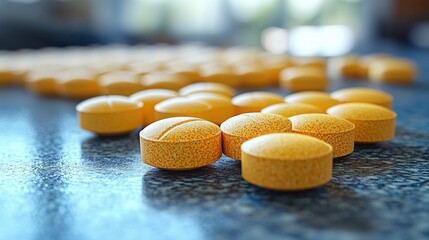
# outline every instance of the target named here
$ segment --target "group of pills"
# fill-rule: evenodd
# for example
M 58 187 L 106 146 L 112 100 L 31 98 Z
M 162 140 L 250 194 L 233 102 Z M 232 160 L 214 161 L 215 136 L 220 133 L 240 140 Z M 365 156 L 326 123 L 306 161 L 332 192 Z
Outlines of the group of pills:
M 258 91 L 244 93 L 234 96 L 232 87 L 218 83 L 194 83 L 175 92 L 171 90 L 159 89 L 144 90 L 128 97 L 122 96 L 102 96 L 82 101 L 77 107 L 81 128 L 103 135 L 124 134 L 142 126 L 146 126 L 140 133 L 141 155 L 143 162 L 158 168 L 172 170 L 186 170 L 199 168 L 217 161 L 223 154 L 233 159 L 241 160 L 243 178 L 249 182 L 269 189 L 284 190 L 297 190 L 313 188 L 322 185 L 331 179 L 333 158 L 345 156 L 353 152 L 355 142 L 370 143 L 386 141 L 394 137 L 396 114 L 390 110 L 393 99 L 389 94 L 374 89 L 364 88 L 352 88 L 339 90 L 331 93 L 308 91 L 290 94 L 284 98 L 276 93 Z
M 53 95 L 76 99 L 84 99 L 100 95 L 130 95 L 145 89 L 167 89 L 176 91 L 189 84 L 200 81 L 207 82 L 217 82 L 240 88 L 253 87 L 281 86 L 288 91 L 325 91 L 329 84 L 327 73 L 339 74 L 343 76 L 359 78 L 380 82 L 409 83 L 414 80 L 416 73 L 415 64 L 411 61 L 384 54 L 376 54 L 360 56 L 349 55 L 337 58 L 326 59 L 317 57 L 295 57 L 271 54 L 255 49 L 238 47 L 220 48 L 197 45 L 169 46 L 164 45 L 154 46 L 130 46 L 112 45 L 106 46 L 55 48 L 49 48 L 37 50 L 0 51 L 0 85 L 6 85 L 16 83 L 25 85 L 30 91 L 43 95 Z
M 353 152 L 355 143 L 372 143 L 390 140 L 394 136 L 396 114 L 391 110 L 393 99 L 391 95 L 378 90 L 366 88 L 348 88 L 329 93 L 324 92 L 330 83 L 326 72 L 349 77 L 358 77 L 380 82 L 409 83 L 415 78 L 416 68 L 412 62 L 386 55 L 348 56 L 326 60 L 322 58 L 294 58 L 283 55 L 273 55 L 255 50 L 236 47 L 224 49 L 201 46 L 158 47 L 137 46 L 133 47 L 110 46 L 87 48 L 51 49 L 0 53 L 0 84 L 9 84 L 14 79 L 25 83 L 28 89 L 43 95 L 58 95 L 70 98 L 87 99 L 76 106 L 80 127 L 100 135 L 115 135 L 124 134 L 145 126 L 140 135 L 141 156 L 144 163 L 161 169 L 178 170 L 196 169 L 219 160 L 222 155 L 241 161 L 243 178 L 250 183 L 270 189 L 281 190 L 303 190 L 323 185 L 331 179 L 333 158 L 345 156 Z M 235 95 L 235 88 L 256 87 L 279 86 L 293 93 L 285 97 L 275 93 L 264 91 L 254 91 Z

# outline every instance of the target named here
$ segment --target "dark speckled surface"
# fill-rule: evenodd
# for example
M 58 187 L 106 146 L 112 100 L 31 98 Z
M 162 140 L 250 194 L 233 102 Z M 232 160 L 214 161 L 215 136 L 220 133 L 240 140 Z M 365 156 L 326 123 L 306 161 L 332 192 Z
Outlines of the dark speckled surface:
M 392 93 L 395 97 L 394 109 L 398 112 L 397 135 L 391 142 L 368 145 L 357 145 L 354 154 L 334 161 L 334 177 L 330 183 L 314 190 L 291 193 L 273 192 L 249 185 L 240 177 L 240 163 L 225 157 L 210 166 L 189 172 L 172 172 L 158 170 L 140 163 L 138 131 L 128 136 L 113 138 L 99 138 L 78 128 L 73 101 L 36 97 L 17 87 L 0 89 L 0 239 L 145 239 L 310 239 L 429 239 L 429 83 L 424 80 L 427 64 L 420 67 L 424 70 L 418 83 L 411 87 L 374 85 L 361 81 L 335 81 L 332 90 L 347 86 L 372 86 Z

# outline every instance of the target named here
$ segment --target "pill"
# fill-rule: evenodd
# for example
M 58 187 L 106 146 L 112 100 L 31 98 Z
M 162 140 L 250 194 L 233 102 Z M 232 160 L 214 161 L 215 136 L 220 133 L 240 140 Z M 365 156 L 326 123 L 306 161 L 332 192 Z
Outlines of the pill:
M 175 61 L 171 61 L 166 64 L 166 69 L 172 72 L 172 73 L 184 76 L 190 84 L 191 83 L 196 82 L 201 80 L 201 77 L 199 72 L 199 68 L 198 64 L 190 63 L 192 62 L 173 60 Z
M 80 103 L 75 107 L 78 113 L 79 123 L 81 128 L 95 133 L 101 135 L 118 135 L 127 133 L 142 126 L 142 111 L 143 103 L 135 101 L 123 96 L 97 96 L 99 97 L 90 98 Z
M 372 53 L 374 54 L 369 54 L 363 55 L 359 58 L 359 62 L 361 66 L 363 72 L 363 76 L 368 77 L 368 73 L 369 67 L 375 63 L 376 61 L 384 59 L 389 59 L 393 57 L 389 55 L 384 53 Z
M 234 90 L 231 86 L 224 84 L 212 82 L 203 82 L 199 83 L 195 83 L 188 85 L 184 87 L 179 90 L 180 95 L 185 96 L 186 96 L 197 93 L 214 93 L 223 95 L 228 97 L 231 98 L 234 96 Z
M 218 125 L 219 125 L 227 119 L 235 115 L 235 109 L 231 102 L 231 99 L 223 95 L 218 94 L 214 93 L 205 93 L 195 93 L 188 96 L 188 98 L 194 99 L 198 100 L 203 101 L 211 105 L 211 109 L 209 115 L 207 119 L 208 120 Z
M 241 159 L 241 146 L 243 142 L 258 136 L 271 133 L 291 132 L 291 122 L 287 118 L 280 115 L 268 113 L 245 113 L 230 118 L 223 122 L 220 127 L 222 131 L 222 137 L 223 153 L 227 156 L 234 159 L 239 160 Z
M 69 98 L 78 99 L 84 99 L 96 96 L 100 94 L 100 87 L 98 82 L 96 79 L 96 73 L 88 69 L 81 68 L 79 69 L 74 69 L 63 71 L 58 73 L 58 84 L 57 91 L 58 95 Z
M 332 169 L 333 163 L 332 148 L 329 144 L 314 137 L 291 133 L 274 133 L 257 137 L 247 141 L 242 146 L 242 176 L 248 182 L 257 186 L 273 190 L 294 191 L 304 190 L 314 188 L 328 183 L 332 177 Z
M 221 132 L 218 126 L 208 121 L 199 118 L 183 117 L 175 117 L 158 121 L 151 124 L 142 130 L 140 134 L 141 157 L 143 162 L 147 164 L 158 168 L 172 170 L 190 170 L 208 165 L 218 160 L 222 155 Z
M 261 112 L 266 113 L 272 113 L 281 115 L 288 118 L 297 115 L 311 113 L 324 113 L 321 109 L 312 105 L 303 103 L 279 103 L 267 107 L 261 110 Z
M 280 78 L 279 77 L 282 70 L 289 67 L 293 65 L 292 59 L 289 57 L 285 55 L 281 54 L 266 54 L 261 57 L 261 61 L 263 66 L 264 66 L 267 77 L 270 83 L 270 85 L 277 86 L 279 85 Z
M 165 100 L 179 96 L 179 94 L 175 91 L 164 89 L 147 89 L 149 90 L 144 90 L 136 93 L 130 96 L 130 99 L 134 101 L 139 101 L 143 103 L 143 125 L 146 126 L 156 121 L 155 117 L 155 113 L 154 106 L 159 103 Z
M 347 77 L 357 78 L 366 76 L 366 71 L 362 65 L 361 64 L 358 56 L 352 55 L 347 55 L 349 56 L 345 56 L 333 58 L 329 59 L 328 64 L 328 72 L 333 73 L 331 74 Z
M 240 64 L 246 62 L 255 62 L 259 60 L 260 58 L 261 51 L 259 49 L 242 47 L 231 47 L 227 49 L 225 49 L 222 53 L 222 60 L 224 63 L 231 64 Z
M 304 114 L 295 116 L 289 118 L 292 123 L 292 132 L 310 136 L 315 137 L 328 143 L 333 147 L 333 157 L 335 158 L 344 156 L 349 154 L 353 152 L 354 148 L 355 132 L 355 128 L 354 124 L 348 121 L 341 118 L 332 116 L 325 114 Z
M 352 122 L 355 126 L 355 142 L 368 143 L 387 141 L 393 138 L 395 133 L 395 125 L 396 113 L 384 107 L 378 105 L 367 103 L 343 103 L 345 104 L 340 104 L 328 109 L 327 113 L 333 116 L 340 117 Z
M 28 73 L 27 74 L 25 78 L 25 84 L 27 89 L 37 94 L 44 95 L 56 95 L 57 91 L 57 76 L 56 78 L 57 71 L 32 71 Z
M 280 95 L 269 92 L 257 91 L 253 92 L 244 93 L 236 96 L 231 100 L 235 108 L 236 114 L 251 112 L 260 112 L 264 108 L 271 105 L 284 102 L 284 99 Z
M 238 86 L 238 76 L 234 74 L 230 66 L 226 64 L 210 63 L 212 64 L 205 64 L 200 67 L 200 70 L 201 80 L 205 82 L 215 82 L 225 84 L 231 86 Z
M 103 75 L 113 72 L 121 71 L 123 70 L 121 66 L 106 62 L 96 62 L 98 63 L 90 64 L 87 66 L 96 72 L 97 79 L 100 80 Z
M 178 97 L 174 98 L 170 98 L 155 105 L 154 110 L 155 108 L 155 119 L 158 120 L 166 118 L 183 116 L 200 118 L 205 119 L 209 119 L 211 109 L 212 109 L 211 105 L 206 102 L 195 99 L 188 98 L 184 97 Z
M 327 93 L 323 92 L 311 91 L 304 91 L 306 92 L 302 92 L 291 94 L 285 97 L 285 102 L 290 103 L 304 103 L 312 105 L 317 107 L 324 111 L 325 111 L 329 108 L 340 103 L 339 101 L 333 98 Z
M 388 108 L 392 108 L 393 97 L 389 94 L 379 90 L 368 88 L 346 88 L 335 91 L 331 93 L 331 97 L 343 103 L 357 102 L 366 103 L 370 103 L 379 105 Z
M 0 53 L 0 86 L 11 85 L 15 84 L 22 85 L 25 80 L 25 76 L 29 68 L 35 65 L 33 61 L 29 61 L 31 60 L 24 56 L 28 54 L 22 50 L 17 51 L 4 54 L 4 55 Z
M 140 61 L 136 61 L 136 62 L 129 63 L 129 64 L 125 66 L 125 69 L 133 71 L 137 73 L 138 75 L 143 76 L 147 74 L 152 72 L 159 71 L 163 70 L 162 64 L 155 62 Z
M 376 61 L 369 67 L 368 71 L 369 79 L 375 82 L 397 83 L 404 84 L 408 84 L 412 83 L 415 79 L 417 74 L 417 68 L 415 64 L 411 61 L 405 59 L 391 58 L 389 59 L 384 59 Z
M 0 66 L 0 86 L 3 86 L 10 85 L 15 81 L 16 75 L 14 72 L 7 68 L 3 66 Z
M 183 87 L 191 83 L 189 79 L 183 75 L 170 71 L 156 71 L 158 72 L 153 72 L 149 73 L 142 77 L 140 81 L 145 88 L 148 89 L 155 89 L 153 88 L 162 89 L 167 89 L 175 91 L 177 91 Z
M 251 88 L 270 86 L 270 81 L 267 74 L 266 74 L 265 70 L 260 64 L 252 63 L 239 63 L 241 64 L 236 64 L 234 67 L 234 72 L 237 76 L 238 78 L 238 87 Z
M 325 69 L 326 67 L 326 61 L 324 58 L 318 57 L 296 57 L 292 59 L 292 60 L 295 65 L 300 66 L 314 67 L 322 69 Z
M 329 84 L 329 80 L 324 70 L 314 67 L 304 67 L 299 66 L 295 67 L 290 67 L 283 70 L 280 74 L 280 85 L 283 89 L 288 90 L 293 92 L 304 91 L 322 91 L 326 89 Z
M 100 90 L 101 94 L 106 95 L 118 95 L 129 96 L 135 93 L 143 90 L 145 88 L 138 81 L 138 77 L 136 72 L 130 71 L 116 71 L 105 74 L 100 77 Z

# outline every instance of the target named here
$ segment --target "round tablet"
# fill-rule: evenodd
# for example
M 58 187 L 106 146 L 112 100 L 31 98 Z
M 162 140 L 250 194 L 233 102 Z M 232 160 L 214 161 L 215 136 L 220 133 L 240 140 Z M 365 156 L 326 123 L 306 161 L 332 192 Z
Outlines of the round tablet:
M 166 65 L 166 69 L 172 72 L 172 73 L 184 76 L 189 83 L 200 81 L 201 77 L 199 71 L 198 64 L 195 64 L 190 62 L 173 60 L 173 61 L 168 62 Z
M 292 132 L 310 136 L 315 137 L 328 143 L 333 146 L 333 158 L 341 157 L 349 154 L 353 152 L 354 148 L 355 132 L 355 128 L 354 124 L 348 121 L 341 118 L 332 116 L 325 114 L 302 114 L 289 118 L 292 123 Z
M 362 68 L 363 73 L 366 78 L 368 75 L 368 71 L 371 65 L 380 60 L 393 58 L 389 55 L 384 53 L 372 53 L 374 54 L 369 54 L 363 55 L 359 58 L 359 62 Z
M 165 100 L 179 96 L 179 94 L 175 91 L 164 89 L 151 89 L 147 90 L 144 90 L 136 93 L 130 96 L 130 99 L 135 101 L 139 101 L 143 103 L 143 125 L 146 126 L 156 121 L 155 117 L 155 113 L 154 106 L 159 103 Z
M 93 132 L 100 135 L 117 135 L 130 132 L 137 128 L 141 127 L 142 123 L 142 110 L 143 104 L 140 102 L 133 101 L 126 97 L 120 96 L 99 96 L 84 101 L 75 106 L 78 113 L 80 128 Z
M 95 72 L 88 69 L 72 69 L 64 71 L 58 73 L 58 84 L 57 91 L 59 95 L 64 97 L 76 99 L 84 99 L 96 96 L 100 94 L 100 89 L 99 84 L 95 77 Z
M 324 113 L 321 109 L 312 105 L 303 103 L 279 103 L 267 107 L 261 110 L 261 112 L 266 113 L 272 113 L 281 115 L 288 118 L 297 115 L 311 113 Z
M 227 119 L 235 115 L 235 111 L 234 107 L 231 102 L 231 99 L 223 95 L 218 94 L 214 93 L 196 93 L 188 96 L 188 98 L 194 99 L 198 100 L 203 101 L 211 105 L 211 110 L 207 120 L 208 120 L 218 125 L 219 125 Z
M 118 71 L 116 72 L 112 72 L 105 74 L 100 77 L 100 92 L 104 95 L 119 95 L 128 96 L 132 94 L 143 90 L 145 88 L 137 81 L 138 77 L 136 72 L 128 71 Z
M 314 188 L 320 186 L 329 182 L 332 177 L 332 168 L 333 164 L 332 151 L 332 147 L 328 144 L 314 137 L 291 133 L 276 133 L 257 137 L 245 142 L 241 147 L 242 153 L 242 175 L 245 180 L 250 183 L 261 187 L 274 190 L 293 191 L 304 190 Z
M 239 63 L 241 64 L 236 64 L 234 68 L 234 72 L 238 77 L 239 81 L 238 82 L 239 87 L 251 88 L 269 86 L 270 84 L 270 80 L 263 67 L 257 64 L 253 63 Z
M 371 81 L 393 83 L 408 84 L 412 83 L 415 79 L 417 74 L 417 68 L 414 62 L 405 59 L 393 58 L 388 59 L 383 59 L 375 61 L 372 65 L 369 66 L 368 73 L 369 78 Z
M 234 159 L 239 160 L 241 159 L 241 150 L 240 148 L 242 143 L 252 138 L 262 135 L 272 133 L 291 132 L 291 122 L 285 117 L 276 114 L 266 113 L 247 113 L 235 116 L 228 119 L 221 124 L 222 135 L 223 153 L 227 156 Z
M 201 77 L 204 82 L 213 82 L 225 84 L 231 86 L 237 86 L 239 81 L 237 76 L 235 75 L 231 69 L 231 67 L 225 64 L 207 64 L 202 66 L 201 65 L 200 71 Z
M 160 63 L 154 62 L 141 61 L 137 61 L 135 62 L 129 63 L 129 64 L 125 66 L 125 68 L 130 70 L 136 72 L 138 75 L 143 76 L 149 73 L 162 70 L 162 66 Z
M 4 69 L 1 65 L 0 67 L 0 86 L 10 85 L 11 84 L 15 81 L 16 75 L 14 72 L 8 69 Z
M 175 98 L 171 98 L 161 102 L 155 105 L 154 110 L 155 108 L 155 119 L 158 120 L 166 118 L 175 117 L 185 116 L 190 117 L 194 117 L 206 119 L 209 119 L 211 109 L 212 109 L 211 105 L 206 102 L 194 99 L 182 97 L 177 97 Z
M 312 105 L 317 107 L 324 111 L 325 111 L 329 108 L 340 103 L 339 101 L 331 97 L 330 96 L 329 94 L 324 92 L 306 91 L 307 92 L 302 92 L 291 94 L 285 97 L 285 102 L 290 103 L 304 103 Z
M 330 96 L 336 99 L 342 103 L 358 102 L 365 103 L 370 103 L 379 105 L 390 109 L 392 106 L 393 97 L 389 94 L 375 89 L 367 88 L 345 88 L 332 92 Z
M 33 71 L 29 73 L 28 73 L 25 80 L 25 84 L 27 89 L 35 93 L 42 95 L 56 95 L 57 91 L 57 76 L 56 78 L 57 71 Z
M 329 80 L 323 69 L 316 67 L 306 67 L 299 66 L 295 67 L 290 67 L 283 70 L 280 74 L 280 85 L 285 89 L 293 92 L 304 91 L 310 91 L 312 90 L 317 91 L 321 91 L 325 90 L 328 86 Z
M 233 106 L 234 105 L 236 110 L 236 114 L 251 112 L 259 112 L 264 108 L 271 105 L 279 103 L 284 103 L 284 99 L 279 95 L 274 93 L 268 92 L 257 91 L 253 92 L 244 93 L 236 96 L 232 99 Z
M 230 86 L 225 84 L 212 82 L 201 82 L 199 83 L 195 83 L 184 87 L 179 90 L 180 95 L 185 96 L 186 96 L 197 93 L 215 93 L 219 94 L 224 95 L 230 98 L 234 96 L 234 89 Z
M 145 88 L 150 89 L 155 89 L 153 88 L 162 89 L 167 89 L 177 91 L 190 83 L 190 79 L 189 81 L 186 76 L 170 71 L 156 71 L 158 72 L 153 72 L 149 73 L 142 77 L 140 81 Z
M 262 65 L 265 69 L 266 74 L 270 82 L 270 85 L 277 86 L 279 85 L 279 77 L 282 70 L 289 67 L 293 65 L 291 58 L 286 55 L 278 54 L 267 54 L 262 56 L 260 60 Z
M 292 59 L 294 64 L 299 66 L 314 67 L 322 69 L 325 69 L 326 65 L 326 61 L 324 58 L 318 57 L 296 57 Z
M 386 108 L 374 104 L 364 103 L 343 103 L 345 104 L 340 104 L 331 108 L 327 111 L 330 115 L 343 118 L 355 124 L 356 130 L 355 142 L 369 143 L 387 141 L 394 138 L 396 113 Z
M 112 72 L 118 72 L 122 71 L 122 69 L 120 65 L 117 65 L 112 63 L 101 61 L 94 64 L 89 64 L 88 67 L 92 69 L 92 70 L 96 72 L 97 79 L 100 80 L 101 77 Z
M 218 126 L 212 123 L 199 118 L 183 117 L 174 117 L 155 122 L 143 129 L 140 134 L 141 157 L 143 162 L 147 164 L 158 168 L 172 170 L 186 170 L 193 169 L 208 165 L 218 160 L 222 155 L 221 132 Z
M 328 71 L 336 75 L 347 77 L 365 77 L 366 75 L 366 71 L 363 66 L 362 66 L 358 57 L 359 56 L 351 55 L 347 55 L 349 56 L 345 56 L 333 58 L 329 59 L 328 64 Z

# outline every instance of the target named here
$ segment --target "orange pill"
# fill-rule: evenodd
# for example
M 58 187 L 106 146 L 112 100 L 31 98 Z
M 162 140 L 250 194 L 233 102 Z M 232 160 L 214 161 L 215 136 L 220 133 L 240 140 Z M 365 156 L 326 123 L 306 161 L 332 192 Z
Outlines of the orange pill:
M 15 72 L 11 70 L 5 66 L 0 66 L 0 86 L 2 86 L 11 85 L 15 80 L 16 76 Z
M 329 81 L 328 77 L 322 69 L 314 67 L 306 67 L 298 66 L 296 67 L 290 67 L 285 69 L 281 72 L 280 79 L 280 85 L 283 89 L 288 90 L 293 92 L 304 91 L 323 91 L 328 87 Z
M 375 62 L 369 67 L 368 73 L 370 81 L 378 82 L 395 83 L 404 84 L 408 84 L 412 83 L 415 79 L 417 74 L 417 68 L 414 62 L 405 59 L 391 58 L 389 59 L 385 59 L 379 60 Z
M 142 77 L 140 81 L 143 86 L 147 89 L 167 89 L 175 91 L 177 91 L 190 83 L 191 83 L 189 79 L 183 75 L 170 71 L 156 71 L 158 72 L 153 72 L 149 73 Z
M 100 90 L 101 94 L 106 95 L 118 95 L 129 96 L 132 94 L 143 90 L 145 88 L 138 82 L 138 78 L 137 73 L 131 71 L 119 71 L 115 72 L 112 72 L 105 74 L 100 77 Z
M 94 64 L 89 64 L 88 67 L 92 69 L 92 70 L 96 72 L 96 76 L 99 81 L 103 75 L 113 72 L 121 71 L 123 70 L 121 66 L 112 63 L 106 62 L 98 62 Z
M 220 127 L 222 131 L 222 137 L 223 153 L 227 156 L 234 159 L 239 160 L 241 159 L 241 145 L 246 141 L 255 137 L 266 134 L 272 133 L 291 132 L 291 122 L 287 118 L 280 115 L 268 113 L 245 113 L 230 118 L 223 122 Z
M 199 66 L 200 65 L 185 61 L 171 61 L 166 64 L 166 69 L 170 71 L 175 74 L 181 75 L 186 78 L 186 80 L 190 83 L 201 81 L 201 77 L 199 71 Z
M 314 67 L 322 69 L 325 69 L 326 67 L 326 61 L 324 58 L 316 57 L 296 57 L 292 59 L 292 60 L 295 65 L 300 66 Z
M 363 73 L 365 77 L 368 77 L 368 73 L 369 67 L 379 60 L 388 59 L 392 58 L 393 57 L 389 55 L 384 53 L 375 53 L 373 54 L 369 54 L 363 55 L 359 58 L 359 62 L 362 68 Z
M 207 119 L 208 120 L 218 125 L 219 125 L 227 119 L 235 115 L 235 109 L 231 102 L 231 99 L 223 95 L 218 94 L 214 93 L 196 93 L 188 96 L 188 98 L 199 100 L 207 103 L 212 106 L 211 107 L 210 113 Z
M 35 93 L 42 95 L 56 95 L 57 91 L 57 78 L 56 76 L 58 71 L 39 71 L 35 70 L 37 71 L 32 71 L 27 74 L 25 80 L 25 84 L 27 89 Z
M 325 114 L 304 114 L 295 116 L 289 118 L 292 123 L 292 132 L 310 136 L 315 137 L 328 143 L 333 147 L 333 157 L 335 158 L 344 156 L 349 154 L 353 152 L 354 148 L 355 128 L 354 124 L 348 121 L 341 118 L 332 116 Z
M 130 99 L 134 101 L 139 101 L 143 103 L 143 125 L 146 126 L 156 121 L 155 114 L 155 108 L 154 110 L 155 105 L 165 100 L 179 96 L 179 94 L 175 91 L 164 89 L 151 89 L 147 90 L 144 90 L 136 93 L 130 96 Z
M 207 102 L 189 98 L 183 97 L 178 97 L 174 98 L 171 98 L 159 103 L 155 105 L 155 119 L 158 120 L 166 118 L 183 116 L 200 118 L 205 119 L 210 119 L 210 115 L 212 107 Z
M 328 109 L 328 114 L 345 119 L 353 123 L 356 127 L 355 132 L 356 132 L 355 141 L 363 143 L 370 143 L 387 141 L 393 138 L 395 133 L 395 127 L 396 113 L 384 107 L 378 105 L 366 103 L 346 103 L 340 104 Z
M 260 112 L 264 108 L 271 105 L 279 103 L 284 103 L 283 97 L 275 93 L 259 91 L 254 91 L 256 92 L 251 92 L 245 93 L 235 96 L 232 100 L 232 102 L 235 107 L 236 114 L 251 112 Z
M 241 87 L 248 88 L 265 87 L 270 85 L 270 80 L 267 75 L 265 71 L 264 67 L 259 64 L 253 63 L 243 63 L 235 65 L 234 69 L 234 73 L 237 75 L 238 79 L 238 86 Z
M 321 109 L 312 105 L 303 103 L 279 103 L 267 107 L 261 110 L 261 112 L 266 113 L 272 113 L 281 115 L 288 118 L 294 116 L 302 114 L 313 113 L 324 113 Z
M 329 59 L 328 66 L 328 71 L 333 74 L 346 77 L 365 77 L 366 75 L 366 71 L 364 67 L 362 66 L 358 56 L 352 55 L 347 55 L 349 56 L 345 56 L 333 58 Z
M 262 65 L 264 66 L 266 74 L 269 80 L 271 85 L 275 86 L 279 86 L 280 76 L 281 72 L 286 68 L 293 66 L 293 64 L 292 60 L 289 56 L 280 54 L 267 54 L 262 56 L 260 60 Z
M 230 98 L 234 96 L 234 89 L 230 86 L 225 84 L 213 82 L 202 82 L 200 83 L 196 83 L 188 85 L 184 87 L 179 90 L 180 95 L 185 96 L 186 96 L 197 93 L 214 93 L 223 95 Z
M 306 92 L 302 92 L 291 94 L 285 97 L 285 102 L 290 103 L 304 103 L 312 105 L 319 108 L 324 111 L 325 111 L 329 108 L 340 103 L 339 101 L 333 98 L 327 93 L 323 92 L 309 91 L 304 91 Z
M 161 63 L 153 62 L 141 61 L 138 61 L 130 63 L 124 67 L 128 70 L 130 70 L 136 72 L 139 76 L 143 76 L 152 72 L 160 71 L 163 70 L 163 67 Z
M 201 80 L 205 82 L 212 82 L 225 84 L 231 86 L 238 86 L 238 80 L 239 82 L 238 76 L 234 74 L 231 68 L 231 66 L 224 64 L 212 63 L 210 64 L 206 64 L 201 66 L 200 69 Z
M 388 108 L 392 108 L 393 97 L 389 94 L 379 90 L 368 88 L 345 88 L 332 92 L 331 95 L 332 98 L 336 99 L 342 103 L 358 102 L 365 103 L 370 103 L 379 105 Z
M 221 132 L 218 126 L 202 119 L 187 117 L 174 117 L 155 122 L 143 129 L 140 134 L 141 157 L 143 162 L 147 164 L 158 168 L 172 170 L 187 170 L 194 169 L 208 165 L 218 160 L 222 155 Z
M 272 190 L 295 191 L 310 189 L 326 184 L 332 177 L 332 168 L 333 164 L 332 153 L 332 147 L 323 141 L 313 137 L 291 133 L 275 133 L 256 137 L 243 143 L 241 148 L 242 152 L 242 176 L 248 182 L 255 185 Z
M 75 106 L 78 113 L 80 128 L 93 132 L 100 135 L 116 135 L 125 134 L 132 131 L 137 128 L 141 127 L 142 123 L 142 110 L 143 104 L 140 102 L 133 101 L 126 97 L 120 96 L 99 96 L 84 101 Z
M 57 89 L 58 95 L 69 98 L 78 99 L 84 99 L 96 96 L 100 94 L 100 87 L 94 72 L 88 69 L 81 68 L 79 69 L 74 69 L 63 71 L 58 73 L 58 85 Z

